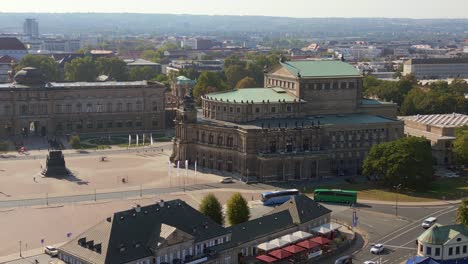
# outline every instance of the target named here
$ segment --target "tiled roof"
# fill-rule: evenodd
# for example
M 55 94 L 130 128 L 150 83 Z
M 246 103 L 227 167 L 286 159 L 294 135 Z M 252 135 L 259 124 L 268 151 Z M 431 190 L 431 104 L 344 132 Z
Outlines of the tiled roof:
M 468 115 L 455 113 L 451 114 L 445 114 L 423 115 L 419 115 L 400 117 L 404 120 L 409 120 L 428 125 L 438 126 L 445 127 L 458 127 L 468 125 Z
M 430 228 L 423 233 L 418 237 L 418 241 L 426 244 L 439 245 L 443 245 L 456 237 L 460 234 L 468 238 L 468 228 L 462 224 L 451 225 L 447 225 L 443 226 L 439 224 L 435 224 Z
M 158 243 L 176 229 L 194 237 L 195 241 L 202 241 L 227 234 L 230 232 L 181 200 L 180 199 L 165 202 L 163 207 L 157 204 L 141 207 L 139 213 L 134 209 L 115 213 L 110 222 L 106 221 L 102 223 L 103 227 L 100 225 L 95 226 L 64 245 L 60 249 L 72 255 L 78 256 L 85 261 L 92 263 L 113 264 L 126 263 L 153 255 L 151 249 L 156 248 Z M 83 247 L 78 244 L 78 240 L 84 238 L 88 241 L 93 238 L 97 242 L 102 243 L 102 253 L 99 254 Z
M 360 77 L 360 72 L 356 68 L 349 64 L 341 61 L 327 60 L 321 60 L 317 61 L 309 60 L 302 60 L 298 61 L 290 61 L 282 62 L 281 65 L 287 69 L 290 73 L 296 76 L 299 74 L 303 78 L 312 78 L 341 77 Z
M 289 201 L 278 206 L 269 213 L 267 214 L 274 214 L 283 211 L 289 211 L 290 214 L 295 224 L 301 224 L 312 220 L 332 212 L 329 209 L 319 204 L 312 199 L 302 194 L 301 195 L 293 196 Z
M 205 98 L 209 98 L 211 100 L 215 100 L 227 102 L 247 102 L 260 103 L 269 101 L 270 102 L 279 102 L 277 101 L 286 102 L 291 102 L 298 101 L 298 98 L 287 93 L 284 89 L 280 88 L 245 88 L 243 89 L 239 89 L 222 92 L 210 93 L 205 95 Z
M 27 50 L 25 46 L 21 41 L 14 37 L 0 37 L 0 50 Z

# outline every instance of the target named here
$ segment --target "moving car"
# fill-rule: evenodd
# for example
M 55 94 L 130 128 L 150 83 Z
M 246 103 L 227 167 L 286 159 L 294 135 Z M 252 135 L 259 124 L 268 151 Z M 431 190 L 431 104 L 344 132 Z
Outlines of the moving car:
M 372 246 L 370 250 L 370 253 L 375 254 L 379 254 L 383 252 L 384 250 L 384 246 L 381 244 L 376 244 L 372 245 Z
M 232 177 L 228 177 L 224 178 L 221 180 L 220 179 L 220 183 L 233 183 L 234 181 Z
M 434 217 L 430 217 L 426 219 L 425 219 L 421 225 L 424 229 L 428 229 L 430 227 L 434 224 L 435 224 L 437 220 L 438 219 Z
M 45 253 L 53 257 L 58 256 L 58 250 L 54 247 L 50 246 L 46 246 L 44 250 Z
M 337 259 L 336 258 L 335 264 L 352 264 L 352 256 L 350 256 L 346 255 L 348 256 L 343 256 Z

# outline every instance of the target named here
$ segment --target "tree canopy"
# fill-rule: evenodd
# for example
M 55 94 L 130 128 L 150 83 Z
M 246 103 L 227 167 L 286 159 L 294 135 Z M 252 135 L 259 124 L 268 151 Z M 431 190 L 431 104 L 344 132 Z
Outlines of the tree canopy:
M 99 74 L 95 63 L 90 55 L 85 57 L 72 59 L 74 60 L 65 64 L 65 79 L 68 81 L 77 81 L 90 82 L 95 81 Z
M 110 77 L 112 79 L 118 81 L 124 81 L 128 80 L 129 76 L 129 75 L 126 63 L 122 60 L 116 57 L 107 58 L 105 57 L 101 57 L 103 58 L 99 58 L 95 61 L 97 70 L 98 71 L 100 75 L 106 75 Z
M 240 65 L 231 65 L 226 68 L 225 69 L 225 75 L 230 87 L 234 87 L 238 82 L 249 75 L 249 72 L 244 66 Z
M 468 164 L 468 126 L 464 126 L 456 129 L 456 138 L 453 142 L 453 150 L 456 159 L 459 164 L 464 165 Z
M 250 210 L 248 206 L 247 202 L 240 193 L 236 193 L 231 196 L 227 203 L 227 207 L 226 211 L 227 219 L 230 225 L 234 225 L 242 223 L 248 221 L 250 217 Z
M 235 87 L 238 88 L 253 88 L 258 87 L 258 86 L 254 78 L 250 77 L 245 77 L 237 83 Z
M 372 147 L 363 164 L 363 175 L 370 177 L 374 177 L 385 186 L 390 187 L 400 184 L 405 188 L 415 189 L 420 190 L 426 188 L 431 182 L 434 170 L 433 168 L 434 160 L 432 156 L 432 152 L 430 142 L 423 138 L 411 137 L 406 137 L 394 141 L 378 144 Z
M 203 197 L 200 204 L 199 210 L 203 215 L 207 216 L 217 223 L 221 225 L 223 225 L 224 219 L 223 220 L 222 206 L 218 199 L 212 194 L 210 193 Z
M 463 199 L 457 211 L 457 222 L 466 226 L 467 228 L 468 226 L 468 199 Z
M 150 67 L 145 66 L 143 67 L 132 67 L 129 72 L 129 79 L 133 81 L 146 80 L 150 80 L 156 77 L 157 76 L 157 72 Z
M 220 74 L 222 73 L 214 72 L 202 72 L 199 77 L 193 91 L 194 96 L 197 103 L 198 104 L 200 104 L 200 97 L 206 94 L 207 93 L 226 90 L 228 86 L 224 80 L 222 75 Z
M 36 68 L 40 70 L 44 76 L 47 82 L 56 81 L 60 81 L 60 73 L 58 65 L 54 60 L 54 59 L 48 56 L 43 56 L 27 54 L 20 61 L 16 68 L 17 71 L 23 68 L 28 67 L 32 67 Z

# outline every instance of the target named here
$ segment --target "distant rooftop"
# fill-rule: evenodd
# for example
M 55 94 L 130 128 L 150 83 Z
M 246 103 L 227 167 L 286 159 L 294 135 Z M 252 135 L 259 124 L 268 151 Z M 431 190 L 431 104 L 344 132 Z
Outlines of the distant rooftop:
M 120 86 L 125 87 L 140 86 L 144 86 L 149 83 L 146 81 L 139 81 L 123 82 L 109 81 L 104 82 L 64 82 L 62 83 L 52 82 L 44 84 L 44 88 L 64 88 L 87 87 L 115 87 Z M 0 85 L 0 89 L 11 88 L 29 88 L 29 85 L 24 85 L 13 83 L 4 83 Z
M 299 100 L 298 98 L 287 93 L 284 89 L 280 88 L 245 88 L 243 89 L 239 89 L 221 92 L 210 93 L 205 96 L 211 100 L 225 101 L 234 102 L 247 102 L 260 103 L 269 101 L 270 102 L 279 102 L 277 101 L 286 102 L 294 102 Z
M 161 64 L 150 61 L 142 59 L 126 59 L 124 60 L 128 66 L 154 66 L 159 65 Z
M 309 60 L 300 60 L 296 61 L 290 61 L 282 62 L 281 65 L 287 69 L 291 74 L 296 75 L 300 74 L 301 77 L 310 78 L 317 77 L 315 78 L 336 77 L 360 77 L 360 72 L 356 68 L 349 64 L 341 61 L 331 60 L 321 60 L 317 61 Z
M 0 37 L 0 50 L 22 50 L 26 51 L 27 50 L 25 46 L 20 40 L 15 37 Z
M 409 65 L 412 64 L 447 64 L 464 63 L 468 63 L 468 58 L 429 58 L 425 59 L 411 59 L 405 62 L 405 64 Z
M 450 114 L 441 114 L 427 115 L 423 115 L 405 116 L 400 118 L 403 120 L 409 120 L 417 122 L 428 125 L 443 127 L 458 127 L 468 125 L 468 115 L 461 114 L 455 113 Z
M 418 238 L 422 243 L 436 245 L 443 245 L 460 235 L 468 237 L 468 227 L 466 227 L 462 224 L 451 225 L 447 225 L 443 226 L 439 224 L 436 224 L 421 234 Z

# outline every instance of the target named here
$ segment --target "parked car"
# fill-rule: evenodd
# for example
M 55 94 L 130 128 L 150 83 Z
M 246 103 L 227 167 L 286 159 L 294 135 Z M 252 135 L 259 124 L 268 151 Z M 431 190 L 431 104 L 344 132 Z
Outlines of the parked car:
M 58 250 L 54 247 L 50 246 L 46 246 L 44 250 L 45 253 L 53 257 L 59 256 L 58 255 Z
M 220 183 L 233 183 L 234 181 L 232 177 L 228 177 L 224 178 L 221 180 L 220 179 Z
M 352 256 L 350 256 L 346 255 L 348 256 L 343 256 L 337 259 L 336 258 L 335 264 L 352 264 Z
M 364 264 L 380 264 L 376 261 L 366 261 L 364 262 L 362 263 Z
M 375 254 L 379 254 L 383 252 L 384 250 L 384 246 L 381 244 L 376 244 L 372 245 L 372 246 L 370 250 L 370 253 Z
M 425 229 L 426 229 L 430 228 L 433 224 L 435 224 L 437 220 L 438 219 L 434 217 L 430 217 L 426 219 L 422 222 L 421 226 Z

